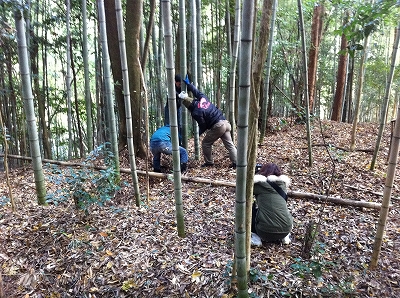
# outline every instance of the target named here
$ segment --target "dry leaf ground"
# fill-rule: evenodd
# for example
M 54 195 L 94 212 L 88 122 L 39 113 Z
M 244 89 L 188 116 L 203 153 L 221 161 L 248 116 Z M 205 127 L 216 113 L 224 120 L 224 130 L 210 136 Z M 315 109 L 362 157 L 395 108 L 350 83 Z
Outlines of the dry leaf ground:
M 9 203 L 0 208 L 0 260 L 4 297 L 235 297 L 235 287 L 231 285 L 232 262 L 234 250 L 234 221 L 235 189 L 231 187 L 218 187 L 197 183 L 182 183 L 186 238 L 181 238 L 177 235 L 172 181 L 151 177 L 149 203 L 137 208 L 134 203 L 132 186 L 124 186 L 112 201 L 101 207 L 92 207 L 88 216 L 75 210 L 72 202 L 44 207 L 36 205 L 33 175 L 29 167 L 11 169 L 11 183 L 18 210 L 12 214 Z M 289 198 L 288 205 L 295 219 L 291 245 L 270 244 L 252 249 L 249 287 L 250 297 L 400 297 L 399 234 L 399 172 L 397 170 L 390 212 L 378 268 L 372 271 L 367 268 L 371 257 L 379 211 L 371 209 L 320 203 L 309 200 Z M 389 148 L 390 127 L 386 128 L 375 171 L 369 171 L 378 126 L 374 124 L 360 124 L 357 133 L 357 150 L 353 152 L 342 150 L 349 147 L 351 125 L 327 121 L 313 123 L 313 166 L 309 167 L 304 125 L 288 123 L 284 124 L 274 119 L 264 143 L 259 148 L 258 162 L 277 162 L 292 179 L 291 190 L 342 197 L 348 199 L 381 202 L 387 166 L 386 161 Z M 204 169 L 200 167 L 201 161 L 189 160 L 188 176 L 235 182 L 235 171 L 228 168 L 229 161 L 222 143 L 218 142 L 214 148 L 216 167 Z M 311 260 L 300 259 L 306 223 L 312 220 L 319 222 L 319 232 Z M 4 173 L 0 173 L 1 197 L 8 196 Z M 48 183 L 48 192 L 54 192 L 63 186 Z M 171 159 L 163 159 L 165 170 L 172 165 Z M 144 161 L 138 161 L 138 169 L 144 169 Z M 130 182 L 130 175 L 123 174 L 123 180 Z M 140 185 L 145 186 L 144 178 L 140 177 Z M 192 143 L 188 155 L 193 156 Z M 46 166 L 46 175 L 52 174 Z

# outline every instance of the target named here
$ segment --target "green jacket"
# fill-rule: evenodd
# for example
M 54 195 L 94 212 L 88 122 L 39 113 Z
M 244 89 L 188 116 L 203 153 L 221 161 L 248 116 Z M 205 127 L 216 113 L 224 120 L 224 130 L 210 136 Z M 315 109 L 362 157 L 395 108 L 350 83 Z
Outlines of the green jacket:
M 276 183 L 286 193 L 290 183 L 290 179 L 288 176 L 284 175 L 277 176 L 273 175 L 266 177 L 262 175 L 254 175 L 254 188 L 253 193 L 255 196 L 258 207 L 255 219 L 256 220 L 255 224 L 257 233 L 262 239 L 265 239 L 264 233 L 290 233 L 293 225 L 293 219 L 288 209 L 285 199 L 275 191 L 275 190 L 267 181 L 271 181 Z

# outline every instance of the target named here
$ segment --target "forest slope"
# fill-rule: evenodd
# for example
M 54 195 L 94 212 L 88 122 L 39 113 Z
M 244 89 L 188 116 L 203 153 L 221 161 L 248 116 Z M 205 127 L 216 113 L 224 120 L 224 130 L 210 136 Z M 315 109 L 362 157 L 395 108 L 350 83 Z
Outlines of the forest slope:
M 199 183 L 183 182 L 183 194 L 186 238 L 178 238 L 176 229 L 172 180 L 151 177 L 149 203 L 137 208 L 134 204 L 132 187 L 124 186 L 113 200 L 102 207 L 92 207 L 88 216 L 76 210 L 72 202 L 40 207 L 36 203 L 32 170 L 28 167 L 11 169 L 11 182 L 18 209 L 16 213 L 11 212 L 9 203 L 0 207 L 0 261 L 5 297 L 235 297 L 234 288 L 230 288 L 230 278 L 234 248 L 234 214 L 235 188 Z M 291 245 L 270 244 L 252 249 L 249 287 L 252 297 L 299 297 L 308 296 L 347 297 L 400 297 L 399 235 L 400 227 L 398 206 L 400 194 L 400 176 L 397 170 L 387 228 L 377 269 L 371 272 L 368 267 L 372 251 L 379 210 L 321 203 L 305 199 L 289 198 L 288 205 L 295 218 Z M 375 171 L 369 171 L 378 125 L 361 123 L 358 128 L 356 149 L 353 153 L 345 150 L 349 147 L 351 124 L 326 121 L 313 123 L 313 166 L 309 168 L 304 124 L 278 125 L 278 119 L 269 124 L 272 130 L 259 147 L 258 163 L 275 162 L 293 179 L 290 190 L 381 203 L 385 179 L 387 154 L 389 149 L 390 127 L 386 128 Z M 219 140 L 214 149 L 216 166 L 212 168 L 200 168 L 201 161 L 189 160 L 188 176 L 235 182 L 235 171 L 230 169 L 226 151 Z M 311 260 L 300 259 L 306 224 L 311 221 L 316 221 L 321 225 Z M 7 196 L 4 173 L 0 173 L 0 197 Z M 54 192 L 64 186 L 48 182 L 48 192 Z M 172 166 L 171 159 L 163 159 L 164 170 Z M 46 165 L 46 177 L 52 176 L 53 171 Z M 122 174 L 122 179 L 130 183 L 130 175 Z M 144 169 L 144 161 L 138 160 L 138 169 Z M 126 157 L 122 153 L 123 166 L 127 168 Z M 144 178 L 139 177 L 144 195 Z M 189 157 L 193 156 L 193 148 L 189 147 Z

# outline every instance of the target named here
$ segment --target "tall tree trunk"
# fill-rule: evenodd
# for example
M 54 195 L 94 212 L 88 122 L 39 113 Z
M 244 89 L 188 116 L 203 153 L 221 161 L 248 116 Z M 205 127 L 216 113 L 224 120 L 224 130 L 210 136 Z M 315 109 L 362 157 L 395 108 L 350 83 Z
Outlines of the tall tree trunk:
M 350 123 L 351 122 L 352 110 L 352 102 L 353 90 L 354 68 L 354 61 L 355 59 L 353 57 L 349 56 L 347 68 L 346 82 L 345 86 L 344 97 L 345 101 L 343 105 L 342 122 L 346 122 Z
M 322 17 L 324 13 L 324 8 L 322 4 L 316 4 L 314 7 L 311 32 L 311 43 L 309 51 L 308 78 L 309 105 L 310 112 L 314 110 L 314 100 L 316 87 L 316 83 L 318 60 L 318 56 L 322 33 L 323 21 Z
M 309 97 L 308 86 L 309 88 L 308 79 L 307 60 L 305 40 L 304 22 L 303 13 L 303 9 L 301 0 L 298 0 L 299 22 L 300 30 L 301 34 L 302 54 L 303 57 L 302 62 L 303 65 L 302 70 L 304 81 L 304 85 L 305 93 L 304 91 L 305 102 L 305 106 L 306 114 L 305 112 L 306 123 L 306 127 L 308 154 L 308 164 L 310 168 L 313 162 L 312 155 L 312 143 L 311 139 L 310 116 L 310 110 Z
M 381 109 L 380 122 L 378 134 L 374 152 L 373 157 L 371 163 L 370 170 L 374 170 L 378 153 L 379 151 L 381 141 L 384 129 L 386 123 L 387 113 L 388 106 L 390 93 L 393 80 L 395 67 L 398 48 L 399 44 L 400 36 L 400 22 L 396 29 L 395 34 L 395 40 L 393 46 L 390 71 L 388 75 L 387 83 L 384 97 L 383 102 Z
M 240 0 L 235 0 L 235 24 L 234 28 L 232 52 L 230 64 L 229 85 L 230 90 L 229 95 L 229 120 L 232 125 L 232 131 L 231 133 L 233 142 L 235 141 L 236 135 L 235 137 L 236 125 L 235 113 L 236 83 L 236 74 L 239 46 L 240 27 L 241 9 Z M 226 9 L 229 9 L 228 5 Z M 229 3 L 229 0 L 226 1 Z
M 49 106 L 50 105 L 49 101 L 51 97 L 49 96 L 51 88 L 48 88 L 49 84 L 48 77 L 48 53 L 49 43 L 41 43 L 41 57 L 42 55 L 41 64 L 42 66 L 41 91 L 44 103 L 49 102 Z M 52 119 L 50 115 L 51 109 L 45 107 L 45 114 L 47 111 L 47 122 L 45 123 L 48 137 L 48 144 L 43 144 L 43 147 L 48 146 L 50 151 L 51 156 L 53 155 L 54 145 L 52 141 L 54 139 L 50 128 L 52 125 Z M 36 21 L 38 24 L 39 20 L 40 14 L 44 14 L 47 15 L 50 9 L 47 7 L 44 9 L 46 10 L 39 13 L 39 8 L 37 4 L 35 11 L 36 17 Z M 42 26 L 41 32 L 44 40 L 47 40 L 48 36 L 50 30 L 48 30 L 48 26 Z M 34 34 L 38 35 L 39 29 L 38 27 L 34 32 Z M 46 2 L 44 4 L 46 7 Z M 45 143 L 45 141 L 42 142 Z
M 197 81 L 197 88 L 200 90 L 205 87 L 203 81 L 203 75 L 202 54 L 202 23 L 201 25 L 202 13 L 201 0 L 194 0 L 195 4 L 194 8 L 196 12 L 195 15 L 195 27 L 193 28 L 196 32 L 196 50 L 193 54 L 197 56 L 196 58 L 197 64 L 196 63 Z
M 186 37 L 186 11 L 185 0 L 179 0 L 179 10 L 180 14 L 179 21 L 179 41 L 180 49 L 179 47 L 180 67 L 179 72 L 181 75 L 181 77 L 187 75 L 187 59 L 186 52 L 187 54 Z M 189 114 L 187 108 L 181 108 L 182 137 L 182 145 L 184 148 L 188 148 L 188 136 L 189 132 L 188 119 Z M 181 84 L 181 91 L 187 91 L 186 84 Z
M 9 97 L 10 107 L 11 105 L 11 110 L 7 112 L 6 116 L 9 116 L 8 123 L 7 125 L 10 129 L 10 133 L 15 140 L 13 146 L 10 151 L 13 152 L 18 152 L 21 154 L 19 143 L 20 143 L 19 130 L 19 126 L 16 118 L 21 118 L 17 114 L 17 106 L 14 85 L 13 72 L 10 47 L 8 44 L 5 46 L 6 56 L 5 60 L 6 65 L 8 80 L 8 88 L 10 93 Z M 5 104 L 6 108 L 9 105 Z
M 197 14 L 200 13 L 196 8 L 196 4 L 195 0 L 193 0 L 190 5 L 191 17 L 190 24 L 191 22 L 191 33 L 192 41 L 191 39 L 192 44 L 191 49 L 193 50 L 191 51 L 192 61 L 191 65 L 192 71 L 192 75 L 191 79 L 194 85 L 200 87 L 201 83 L 201 79 L 198 72 L 198 61 L 199 57 L 198 52 L 198 44 L 199 38 L 198 40 L 197 21 Z M 195 155 L 195 159 L 198 160 L 200 159 L 200 145 L 199 130 L 197 122 L 192 118 L 193 128 L 194 141 Z
M 247 185 L 250 181 L 247 177 L 248 169 L 248 140 L 249 106 L 251 98 L 251 67 L 252 63 L 254 14 L 255 8 L 253 1 L 246 1 L 243 3 L 241 39 L 241 47 L 239 63 L 239 85 L 238 120 L 237 165 L 235 217 L 235 261 L 237 269 L 238 291 L 238 297 L 248 297 L 247 286 L 247 276 L 248 270 L 247 261 L 249 257 L 250 250 L 247 250 L 246 244 L 250 235 L 246 236 L 246 217 L 248 214 L 246 211 L 249 199 L 247 189 Z
M 180 162 L 178 128 L 176 102 L 175 80 L 174 79 L 175 75 L 172 32 L 171 11 L 171 5 L 169 0 L 161 0 L 161 8 L 163 12 L 163 22 L 165 46 L 166 65 L 167 75 L 168 98 L 169 114 L 173 117 L 170 117 L 170 126 L 172 142 L 173 167 L 174 175 L 174 191 L 177 225 L 178 235 L 181 237 L 185 237 L 184 215 L 183 211 L 182 192 Z
M 340 54 L 337 74 L 336 81 L 336 89 L 334 98 L 333 107 L 331 118 L 331 120 L 340 122 L 341 118 L 342 106 L 343 98 L 346 75 L 347 51 L 346 53 L 347 45 L 347 41 L 346 36 L 342 33 L 341 42 L 341 50 L 342 54 Z
M 114 155 L 114 168 L 116 172 L 117 179 L 116 183 L 119 183 L 120 179 L 120 170 L 119 155 L 117 134 L 116 130 L 115 109 L 113 93 L 113 84 L 111 76 L 111 68 L 108 50 L 108 43 L 106 31 L 106 25 L 104 4 L 104 0 L 97 0 L 98 10 L 98 15 L 100 32 L 100 39 L 102 51 L 103 73 L 105 90 L 104 95 L 106 101 L 106 105 L 108 109 L 107 126 L 109 130 L 110 141 L 111 145 L 111 150 Z
M 96 139 L 98 144 L 105 143 L 105 131 L 103 123 L 105 123 L 105 116 L 104 97 L 102 96 L 103 92 L 103 88 L 104 84 L 103 83 L 102 70 L 100 43 L 98 38 L 99 34 L 96 26 L 95 25 L 93 36 L 94 34 L 95 64 L 95 79 L 96 91 L 95 95 L 96 107 L 97 107 L 96 112 L 96 119 L 97 135 Z
M 134 145 L 136 152 L 136 156 L 142 158 L 146 158 L 146 150 L 144 144 L 142 130 L 143 111 L 142 110 L 143 105 L 142 100 L 142 90 L 143 88 L 141 80 L 141 72 L 142 74 L 140 59 L 140 45 L 139 41 L 141 24 L 142 22 L 143 0 L 139 0 L 135 1 L 127 1 L 126 8 L 126 47 L 130 49 L 127 57 L 128 69 L 130 74 L 129 79 L 130 91 L 132 103 L 131 104 L 133 108 L 132 113 L 134 141 Z
M 73 155 L 72 153 L 74 148 L 73 125 L 72 126 L 73 120 L 72 112 L 71 97 L 71 84 L 72 80 L 71 75 L 71 57 L 70 52 L 71 48 L 70 45 L 71 41 L 70 34 L 70 1 L 66 0 L 66 25 L 67 29 L 66 44 L 66 56 L 67 66 L 65 80 L 66 96 L 67 103 L 68 135 L 68 159 L 72 159 Z
M 373 253 L 371 258 L 370 267 L 371 269 L 375 269 L 377 267 L 378 259 L 380 253 L 383 240 L 384 233 L 389 211 L 390 201 L 396 169 L 398 161 L 400 140 L 400 107 L 397 112 L 397 117 L 394 131 L 392 139 L 392 147 L 390 153 L 389 161 L 385 183 L 382 205 L 380 210 L 380 214 L 379 219 L 377 223 L 377 230 L 374 243 Z M 400 23 L 397 29 L 397 35 L 396 39 L 397 47 L 399 42 L 398 35 L 399 35 Z
M 158 42 L 156 41 L 155 26 L 153 26 L 152 43 L 153 52 L 154 70 L 155 76 L 152 81 L 156 86 L 155 94 L 154 94 L 156 98 L 156 127 L 161 127 L 163 122 L 162 116 L 163 114 L 163 106 L 164 108 L 163 102 L 163 98 L 161 90 L 161 72 L 160 63 L 161 63 L 159 58 L 158 51 L 161 46 L 160 43 L 162 43 L 161 39 L 159 37 Z
M 141 60 L 142 70 L 146 69 L 146 66 L 149 49 L 150 40 L 151 38 L 154 25 L 154 20 L 156 4 L 156 0 L 150 0 L 150 9 L 148 19 L 148 23 L 146 29 L 146 36 L 143 48 L 143 52 L 142 55 Z
M 31 68 L 33 76 L 33 87 L 37 100 L 38 117 L 40 125 L 39 126 L 41 130 L 41 139 L 44 153 L 44 157 L 50 159 L 52 158 L 51 146 L 50 141 L 50 136 L 47 124 L 46 117 L 45 109 L 46 105 L 46 100 L 44 96 L 44 90 L 40 90 L 40 79 L 38 63 L 39 59 L 38 53 L 39 51 L 39 45 L 36 40 L 34 31 L 29 28 L 26 29 L 29 30 L 31 39 L 33 41 L 30 45 L 30 54 Z
M 87 9 L 86 0 L 82 0 L 82 26 L 83 30 L 82 35 L 82 54 L 84 66 L 84 75 L 85 97 L 86 116 L 87 148 L 87 152 L 91 152 L 93 149 L 93 129 L 92 106 L 92 101 L 90 89 L 89 66 L 88 49 L 87 26 Z
M 81 157 L 85 156 L 84 143 L 84 138 L 82 132 L 82 127 L 81 123 L 79 106 L 78 101 L 78 96 L 77 79 L 74 60 L 73 57 L 73 46 L 71 40 L 70 41 L 70 52 L 69 50 L 70 57 L 73 82 L 74 97 L 74 101 L 76 120 L 76 130 L 75 130 L 78 136 L 79 150 L 79 156 Z
M 108 50 L 109 52 L 114 84 L 114 94 L 117 105 L 119 129 L 118 130 L 118 137 L 119 147 L 122 148 L 127 144 L 126 111 L 125 110 L 124 98 L 122 84 L 122 77 L 121 60 L 119 48 L 117 27 L 115 9 L 115 0 L 104 0 L 106 22 L 107 26 L 107 30 Z
M 262 102 L 261 113 L 261 120 L 260 137 L 259 142 L 261 145 L 264 141 L 264 138 L 266 130 L 268 113 L 268 104 L 270 104 L 270 109 L 272 105 L 271 106 L 270 93 L 270 78 L 272 58 L 272 52 L 274 33 L 276 15 L 278 0 L 272 0 L 272 14 L 269 35 L 268 49 L 266 61 L 266 69 L 265 84 L 264 101 Z M 260 101 L 261 103 L 261 98 Z
M 124 25 L 123 20 L 121 0 L 115 0 L 118 35 L 120 48 L 121 66 L 123 78 L 123 87 L 125 103 L 125 108 L 127 117 L 126 121 L 127 127 L 127 141 L 129 153 L 129 157 L 131 173 L 133 183 L 134 187 L 136 202 L 136 206 L 139 207 L 140 205 L 140 192 L 137 173 L 136 170 L 136 165 L 134 145 L 133 141 L 131 104 L 130 99 L 129 80 L 126 49 Z
M 37 198 L 40 205 L 46 205 L 46 192 L 43 169 L 42 168 L 42 161 L 38 137 L 34 107 L 32 90 L 27 46 L 26 44 L 25 23 L 19 6 L 14 12 L 17 35 L 19 67 L 22 84 L 22 94 L 24 101 L 24 108 L 26 116 L 26 120 L 30 145 L 30 149 L 32 160 L 36 190 Z
M 259 37 L 255 46 L 255 57 L 251 67 L 252 72 L 251 76 L 252 82 L 252 95 L 250 98 L 248 129 L 249 130 L 247 156 L 247 164 L 246 205 L 246 247 L 247 253 L 246 266 L 248 272 L 250 269 L 251 222 L 253 198 L 253 185 L 254 169 L 256 164 L 257 152 L 257 144 L 258 122 L 260 107 L 259 108 L 262 80 L 262 75 L 267 54 L 269 36 L 270 32 L 270 24 L 272 13 L 272 1 L 268 0 L 264 0 L 262 9 L 259 32 L 264 32 Z
M 352 152 L 355 148 L 356 138 L 356 134 L 358 122 L 360 107 L 362 97 L 362 93 L 365 74 L 365 66 L 367 58 L 368 52 L 368 41 L 369 37 L 367 35 L 364 39 L 364 44 L 363 53 L 360 60 L 357 85 L 357 91 L 355 99 L 355 105 L 353 122 L 351 136 L 351 140 L 350 149 Z

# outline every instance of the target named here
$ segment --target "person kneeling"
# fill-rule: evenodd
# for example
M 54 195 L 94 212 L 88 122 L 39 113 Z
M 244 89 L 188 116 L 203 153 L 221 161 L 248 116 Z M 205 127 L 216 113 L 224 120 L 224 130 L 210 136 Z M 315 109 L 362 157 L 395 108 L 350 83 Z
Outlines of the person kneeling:
M 270 242 L 281 242 L 285 244 L 289 244 L 290 240 L 289 236 L 293 226 L 293 218 L 287 206 L 287 193 L 290 182 L 290 178 L 282 173 L 279 167 L 273 163 L 268 163 L 261 167 L 254 177 L 254 187 L 253 192 L 256 200 L 253 204 L 252 217 L 252 243 L 255 245 L 260 245 L 261 241 Z
M 161 127 L 155 131 L 151 137 L 150 142 L 150 149 L 153 155 L 153 164 L 154 172 L 161 172 L 161 153 L 169 155 L 172 155 L 172 148 L 170 126 L 166 125 Z M 187 168 L 188 156 L 186 149 L 180 146 L 179 148 L 180 156 L 180 160 L 181 172 L 186 172 Z

